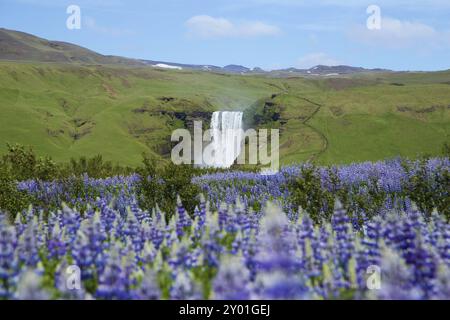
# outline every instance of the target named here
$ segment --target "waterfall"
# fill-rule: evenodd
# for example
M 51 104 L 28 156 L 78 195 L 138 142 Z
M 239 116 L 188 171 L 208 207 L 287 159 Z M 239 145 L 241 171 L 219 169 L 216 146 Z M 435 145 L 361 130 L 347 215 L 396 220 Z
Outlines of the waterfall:
M 242 127 L 242 122 L 243 112 L 222 111 L 218 111 L 213 113 L 211 121 L 212 137 L 212 143 L 214 147 L 214 167 L 223 168 L 227 168 L 231 166 L 239 155 L 241 151 Z

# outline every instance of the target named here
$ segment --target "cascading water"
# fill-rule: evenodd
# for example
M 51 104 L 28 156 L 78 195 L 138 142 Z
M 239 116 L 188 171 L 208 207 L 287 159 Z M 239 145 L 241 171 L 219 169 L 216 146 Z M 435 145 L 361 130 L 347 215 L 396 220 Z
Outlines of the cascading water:
M 213 113 L 211 121 L 212 137 L 212 143 L 214 147 L 214 167 L 221 168 L 227 168 L 231 166 L 239 155 L 241 151 L 242 127 L 242 122 L 243 112 L 222 111 L 218 111 Z

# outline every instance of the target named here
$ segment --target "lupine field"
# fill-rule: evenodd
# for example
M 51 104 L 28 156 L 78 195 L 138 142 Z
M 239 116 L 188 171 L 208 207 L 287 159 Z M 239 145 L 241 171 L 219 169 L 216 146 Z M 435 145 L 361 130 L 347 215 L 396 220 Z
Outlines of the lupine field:
M 394 160 L 335 167 L 313 167 L 307 164 L 282 168 L 277 174 L 265 176 L 258 173 L 233 171 L 195 176 L 191 182 L 201 190 L 198 204 L 191 213 L 184 209 L 181 199 L 173 212 L 161 212 L 158 206 L 151 210 L 141 209 L 136 186 L 143 177 L 137 174 L 100 179 L 84 177 L 83 185 L 97 192 L 67 201 L 66 191 L 59 182 L 22 181 L 17 184 L 18 189 L 51 206 L 35 205 L 13 216 L 5 214 L 0 215 L 0 298 L 11 299 L 450 299 L 450 192 L 449 159 L 437 158 L 424 161 Z M 68 285 L 68 271 L 79 267 L 81 282 L 78 288 Z

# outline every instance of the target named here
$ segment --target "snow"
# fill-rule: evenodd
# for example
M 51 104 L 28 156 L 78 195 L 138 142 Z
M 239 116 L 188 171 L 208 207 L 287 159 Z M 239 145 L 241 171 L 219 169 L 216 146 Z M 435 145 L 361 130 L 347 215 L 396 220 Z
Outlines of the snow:
M 153 67 L 163 68 L 172 69 L 182 70 L 182 67 L 170 65 L 164 64 L 162 63 L 158 63 L 160 64 L 153 65 Z

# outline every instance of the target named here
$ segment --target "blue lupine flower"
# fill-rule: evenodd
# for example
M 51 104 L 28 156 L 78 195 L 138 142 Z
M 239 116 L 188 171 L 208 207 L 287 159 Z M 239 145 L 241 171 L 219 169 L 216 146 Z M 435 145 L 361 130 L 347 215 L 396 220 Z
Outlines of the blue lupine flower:
M 213 283 L 214 298 L 220 300 L 246 300 L 250 298 L 251 291 L 250 282 L 250 273 L 245 265 L 242 257 L 237 256 L 235 257 L 226 257 L 221 263 L 216 277 Z
M 135 189 L 139 176 L 93 179 L 83 176 L 85 187 L 94 188 L 100 197 L 93 199 L 89 196 L 62 203 L 61 199 L 70 196 L 60 183 L 28 181 L 18 183 L 18 187 L 43 201 L 50 200 L 61 209 L 50 212 L 34 206 L 17 215 L 13 225 L 0 212 L 0 298 L 24 298 L 24 287 L 30 292 L 29 298 L 49 297 L 47 289 L 51 289 L 53 297 L 68 299 L 90 299 L 90 291 L 94 298 L 107 299 L 197 299 L 210 292 L 209 299 L 308 299 L 312 298 L 449 299 L 450 267 L 450 228 L 445 210 L 423 213 L 405 194 L 411 191 L 410 179 L 420 167 L 417 162 L 409 161 L 410 171 L 405 170 L 400 159 L 388 161 L 319 168 L 314 172 L 325 191 L 347 193 L 346 208 L 336 202 L 332 219 L 315 226 L 309 214 L 292 206 L 287 183 L 312 165 L 306 164 L 282 168 L 279 172 L 269 176 L 251 172 L 228 171 L 195 177 L 193 181 L 205 192 L 191 218 L 179 200 L 174 215 L 167 215 L 156 208 L 150 213 L 138 207 Z M 431 159 L 426 161 L 426 178 L 431 191 L 441 192 L 440 198 L 448 196 L 436 181 L 444 181 L 450 165 L 449 159 Z M 70 263 L 81 269 L 81 290 L 74 294 L 64 286 L 64 271 Z M 368 288 L 370 277 L 366 270 L 381 267 L 381 290 Z M 48 288 L 49 282 L 46 277 L 45 288 L 41 288 L 42 273 L 29 274 L 28 267 L 46 269 L 46 275 L 55 273 L 54 288 Z M 366 212 L 360 205 L 363 198 L 369 206 L 374 193 L 386 197 L 378 207 Z M 321 205 L 323 211 L 334 204 L 326 200 Z M 319 220 L 325 218 L 324 212 L 318 212 Z M 212 289 L 202 292 L 199 287 Z
M 48 300 L 51 296 L 49 290 L 43 288 L 42 283 L 42 271 L 36 270 L 25 270 L 20 274 L 18 283 L 16 291 L 14 295 L 14 299 L 25 300 Z
M 146 269 L 143 278 L 141 285 L 139 287 L 136 292 L 137 296 L 139 299 L 148 300 L 157 300 L 161 298 L 161 290 L 158 284 L 157 276 L 155 272 L 154 271 L 150 269 Z
M 10 298 L 13 296 L 14 288 L 17 283 L 17 277 L 19 273 L 19 263 L 15 252 L 17 243 L 16 233 L 15 232 L 14 227 L 8 225 L 5 217 L 0 214 L 0 298 Z
M 191 275 L 185 271 L 182 271 L 177 273 L 174 280 L 170 290 L 170 298 L 176 300 L 197 300 L 202 299 L 202 291 L 200 286 L 193 280 Z

